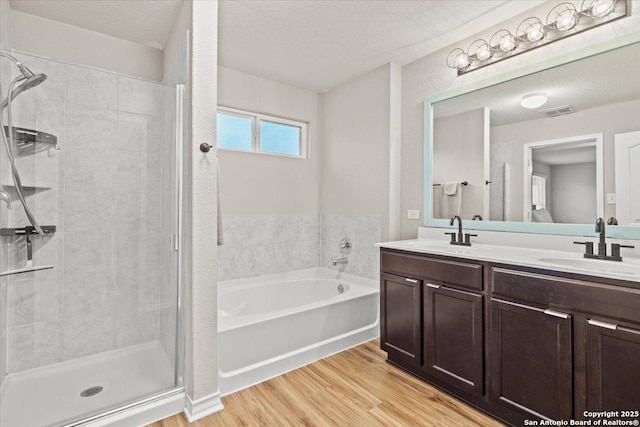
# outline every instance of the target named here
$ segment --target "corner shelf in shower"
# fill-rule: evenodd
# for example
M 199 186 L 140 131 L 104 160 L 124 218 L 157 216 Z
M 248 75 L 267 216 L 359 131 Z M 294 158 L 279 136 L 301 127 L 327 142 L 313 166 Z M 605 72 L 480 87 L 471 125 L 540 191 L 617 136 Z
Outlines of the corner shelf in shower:
M 36 184 L 32 185 L 22 185 L 23 190 L 33 190 L 38 191 L 49 190 L 53 188 L 52 186 L 48 185 L 41 185 Z M 12 183 L 5 184 L 3 183 L 2 182 L 1 186 L 8 189 L 13 190 L 15 190 L 16 186 Z
M 20 156 L 34 154 L 40 151 L 43 151 L 53 147 L 55 150 L 59 150 L 57 136 L 45 132 L 13 126 L 13 139 L 16 144 L 17 151 L 16 155 Z M 8 126 L 4 126 L 4 131 L 6 136 L 9 137 L 9 130 Z
M 32 235 L 37 234 L 33 226 L 24 226 L 26 227 L 14 228 L 0 228 L 0 236 L 8 236 L 12 237 L 15 236 Z M 47 226 L 41 226 L 44 235 L 49 235 L 55 233 L 57 228 L 55 225 L 49 225 Z

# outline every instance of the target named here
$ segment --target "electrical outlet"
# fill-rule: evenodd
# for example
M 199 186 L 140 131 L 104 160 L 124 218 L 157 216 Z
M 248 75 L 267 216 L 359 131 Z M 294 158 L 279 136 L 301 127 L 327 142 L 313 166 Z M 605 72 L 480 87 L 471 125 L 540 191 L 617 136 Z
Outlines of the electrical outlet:
M 407 217 L 409 219 L 420 219 L 420 211 L 416 209 L 417 210 L 408 210 Z
M 607 203 L 608 204 L 616 204 L 616 193 L 607 193 L 606 197 Z

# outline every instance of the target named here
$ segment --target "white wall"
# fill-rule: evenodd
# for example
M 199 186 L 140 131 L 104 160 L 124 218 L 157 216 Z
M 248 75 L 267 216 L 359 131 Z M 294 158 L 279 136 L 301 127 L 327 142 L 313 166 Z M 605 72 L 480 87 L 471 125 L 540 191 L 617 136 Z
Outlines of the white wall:
M 456 72 L 446 66 L 445 62 L 448 52 L 455 47 L 465 47 L 478 37 L 487 38 L 500 28 L 515 29 L 522 20 L 533 13 L 527 12 L 478 34 L 426 56 L 403 67 L 402 76 L 402 213 L 409 209 L 423 209 L 423 152 L 424 138 L 423 115 L 423 103 L 425 99 L 450 90 L 476 85 L 484 81 L 517 72 L 556 58 L 561 58 L 591 46 L 611 41 L 640 30 L 640 1 L 633 0 L 628 3 L 631 9 L 630 16 L 610 24 L 602 26 L 517 56 L 458 77 Z M 401 238 L 412 238 L 417 236 L 417 223 L 403 217 L 401 227 Z M 549 9 L 549 3 L 545 1 L 537 10 L 536 15 L 545 16 Z M 519 183 L 513 182 L 512 189 Z
M 321 200 L 322 212 L 327 214 L 380 215 L 383 219 L 383 238 L 387 239 L 389 234 L 391 170 L 398 170 L 391 167 L 390 159 L 397 161 L 399 156 L 392 156 L 391 141 L 398 137 L 397 129 L 392 130 L 391 111 L 392 93 L 397 101 L 397 92 L 392 92 L 392 85 L 397 88 L 399 68 L 388 64 L 322 94 L 322 157 Z
M 217 37 L 218 1 L 196 0 L 193 4 L 192 14 L 191 109 L 191 145 L 188 151 L 190 170 L 190 193 L 191 221 L 189 233 L 191 254 L 190 271 L 191 281 L 189 298 L 190 312 L 187 327 L 187 353 L 186 357 L 187 373 L 186 387 L 189 398 L 187 409 L 187 416 L 201 416 L 220 409 L 217 387 L 217 285 L 216 245 L 217 235 L 217 197 L 216 193 L 217 171 L 215 166 L 216 150 L 215 145 L 216 137 L 217 63 Z M 214 147 L 206 154 L 199 150 L 200 143 L 210 143 Z
M 595 162 L 551 166 L 551 174 L 553 178 L 550 183 L 551 189 L 552 215 L 554 222 L 565 223 L 590 224 L 595 221 L 597 215 L 596 192 L 596 167 Z
M 63 23 L 18 11 L 11 10 L 11 20 L 12 48 L 21 51 L 61 60 L 76 64 L 89 66 L 158 81 L 162 80 L 163 67 L 162 60 L 162 51 L 157 49 Z
M 285 118 L 308 122 L 308 146 L 306 159 L 272 155 L 224 150 L 218 150 L 222 179 L 222 208 L 225 215 L 256 214 L 315 214 L 319 213 L 320 138 L 319 95 L 312 91 L 298 88 L 223 67 L 218 67 L 218 105 L 262 113 Z
M 0 0 L 0 48 L 4 49 L 8 49 L 11 45 L 10 32 L 11 18 L 11 14 L 12 10 L 8 0 Z
M 165 83 L 173 85 L 179 82 L 184 83 L 189 76 L 183 75 L 183 70 L 188 69 L 187 64 L 182 63 L 184 44 L 185 38 L 187 34 L 192 28 L 192 1 L 183 1 L 176 18 L 169 38 L 162 52 L 162 62 L 163 78 Z
M 483 215 L 483 209 L 485 188 L 484 179 L 484 142 L 485 116 L 488 112 L 483 108 L 478 109 L 434 120 L 433 129 L 434 140 L 433 151 L 433 157 L 434 161 L 432 173 L 434 185 L 450 181 L 467 181 L 468 185 L 462 188 L 463 201 L 461 218 L 470 220 L 475 214 Z M 459 193 L 454 196 L 442 196 L 442 187 L 433 187 L 433 217 L 447 219 L 456 214 L 457 204 Z

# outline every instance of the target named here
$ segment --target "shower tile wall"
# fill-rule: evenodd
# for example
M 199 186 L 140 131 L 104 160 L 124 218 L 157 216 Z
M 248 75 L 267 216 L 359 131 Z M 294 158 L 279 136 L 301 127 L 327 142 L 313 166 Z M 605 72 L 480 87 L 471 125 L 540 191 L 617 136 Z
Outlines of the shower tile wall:
M 379 260 L 378 251 L 374 244 L 382 240 L 382 222 L 380 216 L 340 215 L 291 215 L 228 215 L 223 218 L 225 244 L 218 251 L 218 259 L 220 280 L 226 280 L 271 274 L 321 266 L 333 268 L 331 262 L 333 258 L 339 257 L 339 242 L 344 237 L 349 237 L 354 245 L 345 272 L 364 277 L 375 279 L 379 277 Z
M 159 339 L 160 313 L 169 304 L 161 292 L 161 247 L 170 237 L 161 233 L 162 163 L 160 144 L 162 112 L 162 85 L 125 76 L 25 55 L 15 55 L 31 69 L 49 75 L 42 85 L 25 93 L 15 102 L 14 125 L 36 129 L 57 135 L 61 151 L 47 150 L 19 158 L 18 165 L 24 184 L 51 188 L 30 190 L 27 199 L 41 225 L 57 225 L 56 235 L 34 239 L 34 265 L 53 264 L 55 269 L 12 276 L 6 285 L 7 313 L 7 373 L 14 372 Z M 24 242 L 19 239 L 3 238 L 3 249 L 9 256 L 8 268 L 24 267 L 25 255 Z M 12 226 L 25 226 L 27 222 L 18 201 L 13 199 L 10 221 Z M 2 184 L 10 183 L 3 172 Z
M 320 217 L 316 215 L 292 215 L 227 215 L 223 217 L 224 237 L 224 245 L 218 249 L 219 275 L 220 280 L 225 280 L 277 273 L 300 269 L 315 267 L 319 265 L 320 253 Z
M 7 281 L 5 277 L 0 277 L 0 385 L 3 383 L 6 373 L 7 335 L 7 287 L 6 285 Z

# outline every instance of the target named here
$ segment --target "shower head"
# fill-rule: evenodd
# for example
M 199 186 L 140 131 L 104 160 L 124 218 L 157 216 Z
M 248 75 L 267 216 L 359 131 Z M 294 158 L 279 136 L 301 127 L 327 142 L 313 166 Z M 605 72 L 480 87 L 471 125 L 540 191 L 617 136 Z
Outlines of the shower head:
M 11 95 L 4 99 L 0 105 L 0 111 L 4 109 L 7 105 L 10 99 L 12 100 L 16 98 L 20 94 L 25 91 L 39 85 L 47 79 L 47 76 L 44 74 L 40 74 L 34 75 L 31 72 L 32 76 L 24 79 L 21 84 L 11 91 Z
M 29 70 L 25 68 L 30 74 L 31 72 L 31 76 L 26 78 L 26 80 L 17 88 L 14 90 L 17 91 L 20 87 L 24 87 L 23 91 L 24 90 L 27 90 L 36 86 L 37 86 L 43 82 L 48 78 L 45 74 L 39 74 L 35 75 Z M 14 97 L 16 96 L 12 96 L 12 98 Z

